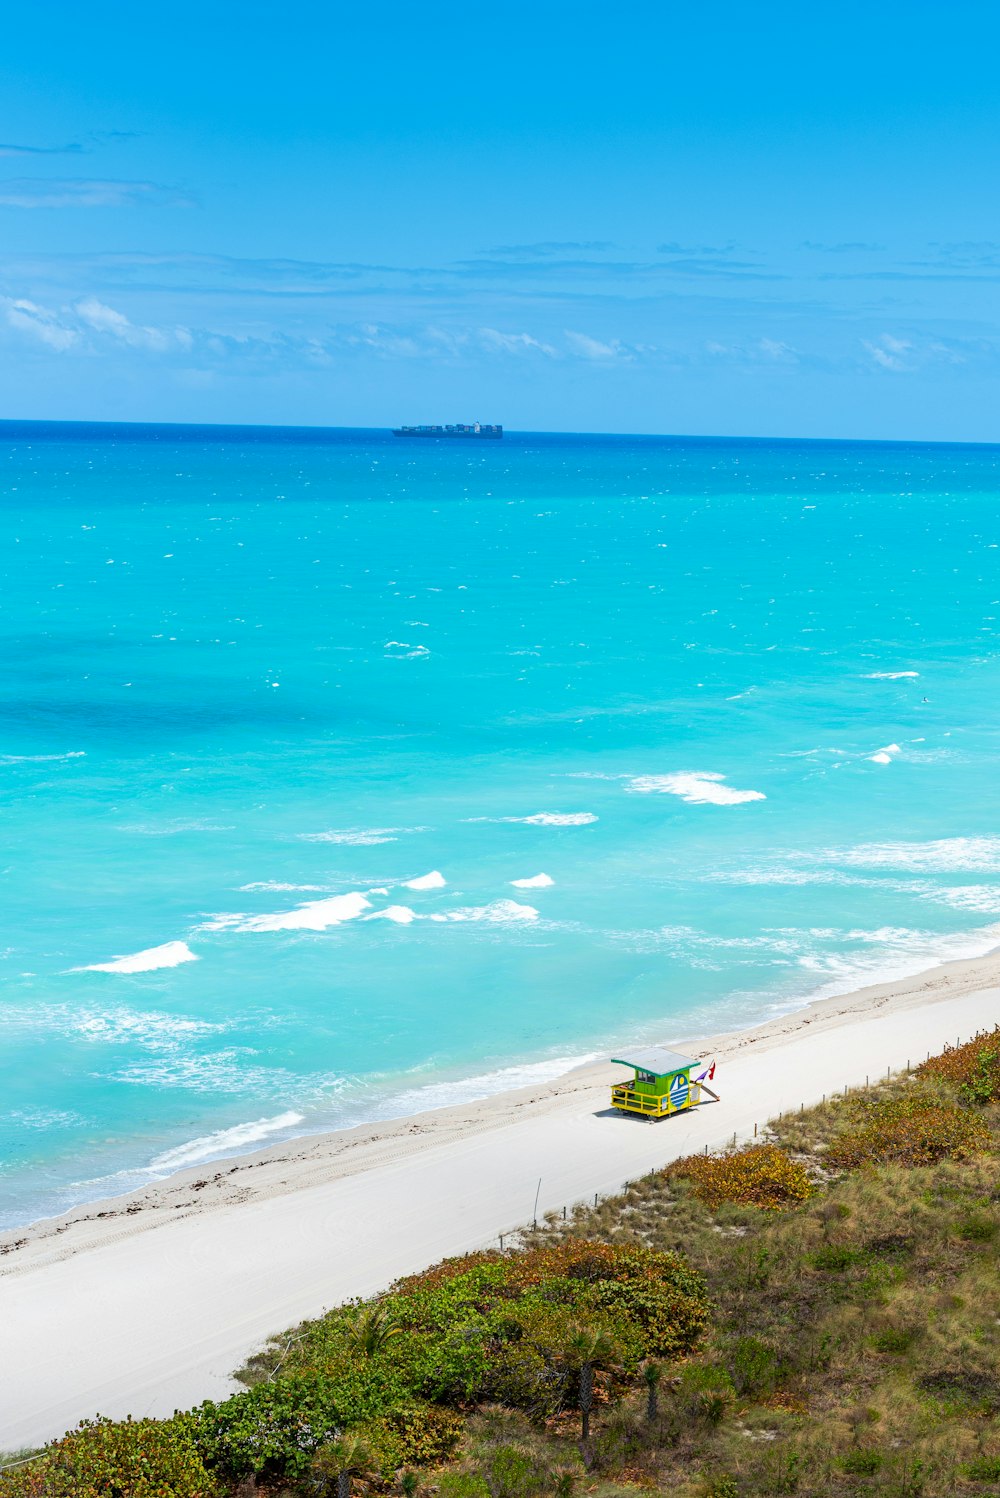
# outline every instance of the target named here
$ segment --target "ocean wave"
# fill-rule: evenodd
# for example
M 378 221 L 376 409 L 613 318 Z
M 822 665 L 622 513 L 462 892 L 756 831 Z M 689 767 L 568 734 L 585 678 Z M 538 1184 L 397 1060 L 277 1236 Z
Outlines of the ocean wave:
M 541 873 L 534 876 L 509 881 L 512 887 L 527 889 L 551 887 L 555 882 L 547 873 Z
M 118 827 L 118 831 L 136 835 L 155 837 L 167 837 L 190 833 L 224 833 L 234 831 L 234 825 L 223 825 L 203 820 L 189 820 L 158 824 L 128 824 Z
M 892 763 L 894 757 L 898 756 L 902 751 L 898 744 L 893 743 L 876 752 L 869 756 L 870 762 L 885 765 Z
M 480 907 L 462 907 L 447 912 L 432 914 L 428 919 L 438 922 L 462 922 L 481 921 L 493 924 L 504 924 L 535 921 L 540 913 L 533 907 L 505 899 L 501 899 Z
M 580 826 L 595 823 L 599 820 L 596 814 L 585 812 L 569 813 L 541 812 L 521 817 L 510 816 L 498 817 L 486 817 L 482 816 L 462 819 L 467 823 L 520 824 L 544 826 Z
M 803 970 L 828 979 L 821 987 L 809 993 L 810 1001 L 852 992 L 858 988 L 905 980 L 942 963 L 975 958 L 994 950 L 1000 945 L 1000 925 L 990 925 L 976 930 L 948 935 L 893 927 L 882 941 L 874 940 L 878 933 L 868 933 L 866 944 L 875 949 L 867 956 L 845 953 L 829 953 L 800 958 L 799 965 Z
M 63 753 L 32 755 L 16 755 L 10 754 L 0 755 L 0 765 L 12 765 L 24 763 L 43 763 L 60 762 L 82 757 L 86 757 L 86 751 L 70 751 Z
M 288 883 L 276 881 L 257 881 L 238 887 L 238 892 L 272 892 L 276 893 L 295 892 L 325 892 L 330 887 L 321 885 Z
M 740 790 L 724 784 L 726 777 L 718 772 L 679 772 L 674 774 L 637 776 L 629 779 L 626 789 L 631 792 L 647 794 L 651 793 L 672 794 L 691 804 L 708 804 L 728 806 L 766 799 L 764 793 L 754 790 Z
M 360 828 L 328 831 L 317 833 L 304 833 L 296 835 L 299 841 L 336 844 L 352 846 L 371 846 L 395 841 L 401 835 L 427 831 L 425 827 L 391 827 L 387 828 Z
M 425 875 L 403 882 L 402 887 L 417 891 L 444 888 L 447 882 L 439 871 L 435 870 Z
M 80 1127 L 86 1122 L 76 1111 L 34 1107 L 13 1110 L 4 1115 L 0 1115 L 0 1123 L 12 1123 L 21 1128 L 43 1131 L 54 1128 Z
M 205 1020 L 154 1010 L 147 1011 L 120 1005 L 103 1008 L 87 1007 L 80 1009 L 64 1004 L 3 1011 L 4 1022 L 12 1028 L 42 1033 L 50 1032 L 103 1044 L 133 1045 L 152 1052 L 172 1052 L 201 1037 L 230 1029 L 230 1024 Z
M 827 848 L 816 855 L 827 862 L 855 867 L 897 869 L 916 872 L 962 871 L 1000 873 L 1000 837 L 955 837 L 921 842 L 898 841 L 863 844 L 845 848 Z
M 371 902 L 358 891 L 314 901 L 306 902 L 290 910 L 254 915 L 243 913 L 221 914 L 203 923 L 198 929 L 206 931 L 271 932 L 290 930 L 324 931 L 330 927 L 355 919 L 372 906 Z
M 457 1081 L 449 1080 L 417 1086 L 395 1095 L 392 1116 L 407 1116 L 411 1113 L 476 1101 L 509 1091 L 553 1081 L 575 1068 L 596 1060 L 599 1053 L 587 1052 L 579 1054 L 548 1058 L 541 1061 L 515 1064 Z
M 408 642 L 401 642 L 393 640 L 385 643 L 384 651 L 392 658 L 399 659 L 422 659 L 430 656 L 431 652 L 426 646 L 419 644 L 414 646 Z
M 184 941 L 176 940 L 136 953 L 122 956 L 105 963 L 98 963 L 72 968 L 71 972 L 102 972 L 119 974 L 134 974 L 175 967 L 183 963 L 200 960 Z
M 897 680 L 911 678 L 919 678 L 920 672 L 909 670 L 905 671 L 889 672 L 887 671 L 867 673 L 863 679 L 878 680 Z
M 272 1117 L 257 1119 L 197 1138 L 157 1155 L 147 1167 L 150 1172 L 172 1172 L 237 1151 L 245 1151 L 249 1146 L 261 1143 L 270 1136 L 293 1129 L 305 1119 L 303 1114 L 290 1110 Z
M 199 1055 L 178 1053 L 159 1056 L 151 1060 L 131 1062 L 102 1080 L 129 1085 L 209 1094 L 220 1093 L 250 1097 L 257 1100 L 268 1098 L 287 1098 L 289 1091 L 300 1081 L 285 1068 L 248 1065 L 246 1049 L 233 1048 Z
M 378 919 L 387 919 L 394 923 L 402 925 L 408 925 L 419 918 L 415 912 L 409 907 L 400 905 L 391 905 L 381 910 L 375 911 L 363 918 L 366 922 Z

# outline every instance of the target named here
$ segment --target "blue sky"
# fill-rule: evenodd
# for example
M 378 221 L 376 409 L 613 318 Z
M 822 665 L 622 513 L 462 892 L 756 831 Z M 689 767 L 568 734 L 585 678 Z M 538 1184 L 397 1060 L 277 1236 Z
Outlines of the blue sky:
M 502 420 L 509 428 L 1000 440 L 1000 94 L 994 76 L 1000 21 L 994 5 L 964 1 L 734 5 L 514 3 L 491 9 L 452 4 L 355 6 L 175 0 L 168 6 L 53 1 L 6 15 L 0 86 L 0 412 L 10 417 L 386 425 L 399 421 Z

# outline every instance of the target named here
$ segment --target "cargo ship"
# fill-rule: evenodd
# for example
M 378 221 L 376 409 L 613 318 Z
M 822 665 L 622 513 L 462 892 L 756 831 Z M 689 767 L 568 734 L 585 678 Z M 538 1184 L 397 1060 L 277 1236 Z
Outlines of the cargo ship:
M 472 424 L 402 426 L 398 429 L 393 429 L 393 436 L 405 438 L 418 438 L 501 439 L 503 435 L 503 425 L 493 425 L 476 422 Z

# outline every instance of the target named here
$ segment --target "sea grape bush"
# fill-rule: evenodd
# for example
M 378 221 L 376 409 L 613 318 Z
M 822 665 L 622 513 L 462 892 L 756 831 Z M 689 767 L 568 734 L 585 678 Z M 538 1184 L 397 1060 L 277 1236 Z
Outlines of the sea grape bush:
M 834 1138 L 826 1155 L 826 1162 L 834 1168 L 853 1169 L 896 1162 L 908 1166 L 927 1166 L 945 1158 L 962 1159 L 988 1148 L 991 1136 L 985 1126 L 970 1112 L 930 1096 L 918 1093 L 860 1104 L 860 1122 Z
M 1000 1026 L 996 1026 L 993 1031 L 978 1035 L 964 1045 L 948 1048 L 940 1055 L 931 1058 L 916 1068 L 918 1075 L 941 1080 L 956 1085 L 964 1101 L 978 1105 L 985 1105 L 1000 1099 Z
M 709 1310 L 704 1281 L 678 1254 L 576 1240 L 507 1254 L 475 1253 L 403 1280 L 378 1301 L 378 1317 L 364 1306 L 345 1306 L 307 1325 L 268 1379 L 220 1404 L 206 1403 L 190 1417 L 194 1440 L 205 1465 L 231 1479 L 252 1475 L 264 1481 L 305 1480 L 319 1451 L 349 1431 L 363 1436 L 373 1470 L 385 1478 L 406 1465 L 426 1465 L 446 1459 L 459 1439 L 463 1413 L 488 1403 L 546 1418 L 575 1402 L 579 1373 L 572 1350 L 583 1327 L 603 1341 L 608 1365 L 626 1377 L 648 1357 L 670 1360 L 696 1348 L 707 1327 Z
M 795 1205 L 808 1199 L 812 1189 L 809 1175 L 801 1163 L 792 1159 L 786 1151 L 773 1144 L 759 1144 L 721 1155 L 695 1155 L 678 1160 L 668 1167 L 668 1174 L 690 1179 L 695 1194 L 712 1209 L 727 1203 L 777 1210 Z
M 46 1447 L 41 1460 L 0 1475 L 1 1498 L 215 1498 L 222 1491 L 215 1477 L 206 1470 L 185 1417 L 164 1421 L 148 1419 L 117 1422 L 104 1419 L 83 1422 L 75 1431 Z

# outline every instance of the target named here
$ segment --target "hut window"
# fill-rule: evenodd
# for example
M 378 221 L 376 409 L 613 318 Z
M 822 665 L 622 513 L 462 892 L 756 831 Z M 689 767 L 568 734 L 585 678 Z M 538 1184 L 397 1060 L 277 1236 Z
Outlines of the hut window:
M 636 1075 L 636 1080 L 641 1083 L 648 1084 L 653 1084 L 656 1080 L 654 1074 L 637 1068 Z

